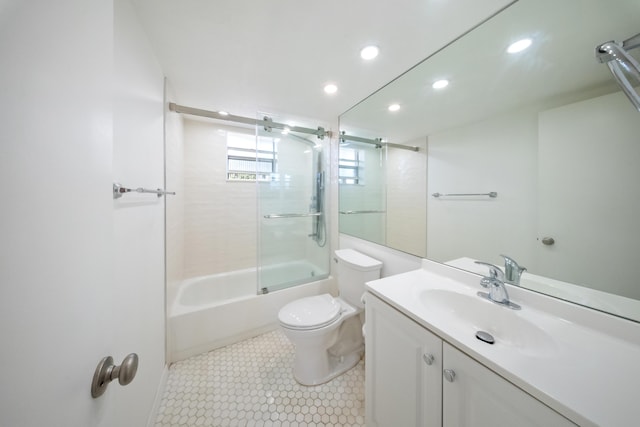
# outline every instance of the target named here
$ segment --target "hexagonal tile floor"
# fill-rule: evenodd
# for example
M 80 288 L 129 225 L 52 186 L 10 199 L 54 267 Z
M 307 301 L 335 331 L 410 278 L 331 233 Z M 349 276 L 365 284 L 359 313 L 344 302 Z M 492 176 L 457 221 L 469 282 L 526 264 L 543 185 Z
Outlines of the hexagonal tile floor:
M 364 426 L 364 361 L 346 373 L 323 385 L 308 387 L 299 385 L 293 378 L 291 371 L 294 354 L 294 347 L 280 331 L 276 330 L 248 340 L 185 360 L 171 365 L 167 384 L 155 423 L 155 427 L 202 426 L 285 426 L 311 427 Z

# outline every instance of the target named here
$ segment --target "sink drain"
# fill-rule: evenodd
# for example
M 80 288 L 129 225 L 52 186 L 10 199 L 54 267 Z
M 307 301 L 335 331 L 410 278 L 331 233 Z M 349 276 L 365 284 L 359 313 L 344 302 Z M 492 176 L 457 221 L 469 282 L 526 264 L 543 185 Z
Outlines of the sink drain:
M 493 344 L 496 342 L 495 341 L 494 337 L 490 334 L 484 331 L 478 331 L 476 334 L 476 338 L 480 340 L 489 344 Z

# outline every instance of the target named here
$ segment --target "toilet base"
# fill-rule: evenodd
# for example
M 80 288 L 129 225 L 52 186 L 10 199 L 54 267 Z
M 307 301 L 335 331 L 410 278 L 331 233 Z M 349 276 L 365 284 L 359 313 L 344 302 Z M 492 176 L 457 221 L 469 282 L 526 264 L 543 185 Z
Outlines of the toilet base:
M 308 370 L 304 370 L 304 372 L 296 372 L 295 365 L 294 368 L 293 376 L 298 383 L 305 386 L 314 386 L 326 383 L 349 370 L 358 364 L 364 353 L 364 346 L 344 356 L 336 356 L 328 355 L 328 373 L 321 378 L 308 376 Z
M 364 342 L 361 332 L 361 322 L 355 310 L 338 325 L 332 325 L 328 327 L 329 331 L 315 335 L 311 335 L 304 333 L 300 334 L 295 341 L 296 351 L 293 372 L 294 379 L 302 385 L 311 386 L 322 384 L 327 382 L 355 366 L 359 361 L 364 353 Z

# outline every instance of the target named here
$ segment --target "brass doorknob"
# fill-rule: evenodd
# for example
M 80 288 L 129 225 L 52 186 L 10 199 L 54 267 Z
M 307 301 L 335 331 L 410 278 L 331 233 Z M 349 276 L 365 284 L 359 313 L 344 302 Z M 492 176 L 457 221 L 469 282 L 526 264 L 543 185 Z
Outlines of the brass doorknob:
M 137 372 L 138 362 L 138 356 L 134 352 L 125 357 L 121 365 L 117 366 L 113 365 L 113 358 L 110 356 L 103 358 L 98 365 L 94 374 L 91 389 L 91 394 L 94 399 L 102 395 L 110 382 L 117 378 L 120 385 L 127 385 L 133 380 Z

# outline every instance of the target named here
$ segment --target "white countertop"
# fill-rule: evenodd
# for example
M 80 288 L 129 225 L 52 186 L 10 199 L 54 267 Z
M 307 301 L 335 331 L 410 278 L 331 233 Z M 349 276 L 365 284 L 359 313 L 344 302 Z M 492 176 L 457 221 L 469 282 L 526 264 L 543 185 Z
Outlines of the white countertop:
M 610 293 L 534 274 L 525 271 L 521 278 L 521 287 L 556 297 L 568 301 L 596 309 L 635 321 L 640 322 L 640 301 Z M 476 264 L 473 258 L 463 257 L 445 262 L 448 265 L 478 274 L 486 274 L 487 267 Z
M 514 350 L 514 343 L 503 344 L 499 338 L 493 346 L 475 339 L 475 331 L 452 326 L 451 318 L 426 309 L 418 296 L 420 292 L 430 289 L 454 290 L 477 298 L 482 302 L 493 304 L 477 297 L 476 292 L 481 289 L 478 275 L 424 259 L 422 269 L 416 270 L 367 283 L 367 290 L 390 304 L 443 339 L 579 425 L 584 426 L 622 427 L 640 425 L 639 411 L 636 407 L 640 404 L 640 324 L 585 308 L 519 288 L 507 285 L 511 299 L 522 306 L 522 310 L 513 313 L 533 324 L 552 344 L 543 346 L 541 351 L 534 347 L 528 352 L 524 345 Z

